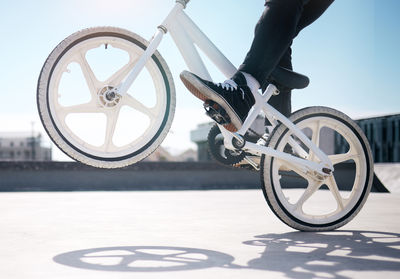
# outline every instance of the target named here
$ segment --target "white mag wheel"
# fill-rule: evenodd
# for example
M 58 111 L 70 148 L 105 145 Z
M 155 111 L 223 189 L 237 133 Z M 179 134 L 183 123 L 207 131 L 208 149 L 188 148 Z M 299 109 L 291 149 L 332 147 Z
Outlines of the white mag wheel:
M 109 168 L 122 167 L 136 162 L 144 158 L 154 151 L 164 139 L 171 125 L 175 109 L 175 90 L 172 76 L 164 60 L 159 53 L 155 52 L 126 94 L 122 96 L 113 91 L 126 77 L 146 48 L 149 43 L 139 36 L 126 30 L 110 27 L 98 27 L 83 30 L 73 34 L 60 43 L 48 57 L 43 67 L 39 78 L 37 95 L 38 109 L 43 124 L 50 137 L 61 150 L 74 159 L 96 167 Z
M 324 107 L 310 107 L 295 112 L 290 118 L 320 149 L 326 153 L 334 166 L 334 171 L 332 175 L 321 181 L 307 173 L 297 166 L 276 158 L 263 156 L 261 166 L 261 178 L 265 197 L 272 211 L 286 224 L 296 229 L 304 231 L 323 231 L 336 229 L 349 222 L 359 212 L 366 200 L 371 188 L 373 176 L 373 163 L 369 144 L 361 129 L 349 117 L 338 111 Z M 301 146 L 302 152 L 301 156 L 313 161 L 318 161 L 315 155 L 290 132 L 285 125 L 280 124 L 271 135 L 268 146 L 280 151 L 292 153 L 299 156 L 288 142 L 291 137 Z M 334 141 L 338 143 L 334 149 Z

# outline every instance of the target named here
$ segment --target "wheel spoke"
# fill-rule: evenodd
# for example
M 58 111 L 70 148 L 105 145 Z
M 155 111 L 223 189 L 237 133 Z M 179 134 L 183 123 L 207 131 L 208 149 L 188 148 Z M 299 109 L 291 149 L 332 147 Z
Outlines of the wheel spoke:
M 116 72 L 104 82 L 105 84 L 110 85 L 115 87 L 119 85 L 122 81 L 129 73 L 132 69 L 136 63 L 137 59 L 134 61 L 130 60 L 130 61 Z
M 78 105 L 68 106 L 66 107 L 60 106 L 57 113 L 64 117 L 69 114 L 76 113 L 97 113 L 101 112 L 100 109 L 97 105 L 97 104 L 93 102 L 89 102 L 89 103 L 80 104 Z
M 319 148 L 320 138 L 320 133 L 321 125 L 320 121 L 315 122 L 317 123 L 312 123 L 314 124 L 312 128 L 312 136 L 311 140 L 315 145 L 315 146 Z M 310 149 L 309 154 L 310 152 L 309 158 L 311 161 L 315 161 L 316 155 L 315 157 L 315 153 Z
M 304 203 L 321 187 L 322 183 L 322 182 L 314 180 L 309 180 L 309 183 L 306 189 L 295 205 L 295 209 L 296 211 L 301 209 Z
M 342 154 L 329 155 L 328 157 L 332 163 L 334 165 L 350 160 L 354 160 L 358 158 L 359 156 L 360 155 L 353 153 L 350 152 Z
M 107 113 L 107 117 L 106 130 L 104 146 L 104 151 L 108 152 L 113 145 L 113 144 L 112 140 L 114 135 L 119 115 L 120 109 L 121 108 L 118 108 L 114 110 Z
M 340 194 L 336 181 L 333 175 L 327 179 L 326 184 L 333 195 L 338 205 L 339 209 L 343 210 L 344 208 L 344 200 Z
M 146 115 L 151 119 L 157 118 L 153 111 L 149 108 L 145 106 L 137 100 L 130 95 L 128 94 L 127 94 L 123 96 L 122 103 L 124 105 L 126 105 Z
M 92 98 L 95 98 L 97 92 L 100 88 L 101 87 L 100 83 L 95 76 L 93 71 L 91 67 L 87 61 L 84 53 L 79 53 L 77 56 L 77 61 L 80 66 L 85 79 L 87 85 L 91 94 Z

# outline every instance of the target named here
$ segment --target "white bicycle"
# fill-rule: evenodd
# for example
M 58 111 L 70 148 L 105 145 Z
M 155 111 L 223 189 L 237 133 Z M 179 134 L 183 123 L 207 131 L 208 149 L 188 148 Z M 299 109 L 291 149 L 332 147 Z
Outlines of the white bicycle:
M 175 108 L 175 91 L 172 76 L 165 61 L 156 49 L 167 32 L 171 34 L 190 71 L 207 80 L 211 78 L 196 48 L 200 48 L 228 79 L 237 70 L 192 21 L 184 11 L 189 0 L 176 0 L 175 5 L 149 42 L 130 31 L 111 27 L 89 28 L 70 35 L 55 48 L 46 60 L 39 77 L 37 99 L 40 117 L 49 136 L 60 149 L 72 158 L 89 165 L 104 168 L 118 168 L 140 161 L 153 152 L 164 139 L 171 125 Z M 373 173 L 373 163 L 369 145 L 361 129 L 346 115 L 333 109 L 324 107 L 311 107 L 299 110 L 287 118 L 267 103 L 273 94 L 279 94 L 278 85 L 294 88 L 303 88 L 309 83 L 306 77 L 279 67 L 272 75 L 273 81 L 265 91 L 255 94 L 256 102 L 240 130 L 233 134 L 218 124 L 225 151 L 231 157 L 244 155 L 255 168 L 260 170 L 263 191 L 270 208 L 283 222 L 296 229 L 308 231 L 319 231 L 336 229 L 349 222 L 360 210 L 366 200 L 371 188 Z M 246 140 L 246 134 L 259 114 L 263 114 L 273 126 L 273 131 L 269 133 L 268 139 L 259 134 L 259 141 Z M 341 152 L 322 147 L 320 137 L 330 132 L 341 144 Z M 288 190 L 287 185 L 294 183 L 302 190 Z M 329 194 L 330 202 L 321 203 L 320 198 Z M 261 157 L 261 161 L 251 160 L 246 154 Z

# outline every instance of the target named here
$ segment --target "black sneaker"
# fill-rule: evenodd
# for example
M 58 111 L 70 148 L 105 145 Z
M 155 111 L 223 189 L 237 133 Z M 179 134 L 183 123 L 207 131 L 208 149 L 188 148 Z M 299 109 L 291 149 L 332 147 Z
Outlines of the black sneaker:
M 228 80 L 223 83 L 219 83 L 217 84 L 203 79 L 194 74 L 184 70 L 179 76 L 189 91 L 198 98 L 206 102 L 213 101 L 223 108 L 229 117 L 230 121 L 231 122 L 224 125 L 225 128 L 230 131 L 235 132 L 240 129 L 247 116 L 250 109 L 255 103 L 254 97 L 250 89 L 247 85 L 245 77 L 239 72 L 234 76 L 233 80 Z

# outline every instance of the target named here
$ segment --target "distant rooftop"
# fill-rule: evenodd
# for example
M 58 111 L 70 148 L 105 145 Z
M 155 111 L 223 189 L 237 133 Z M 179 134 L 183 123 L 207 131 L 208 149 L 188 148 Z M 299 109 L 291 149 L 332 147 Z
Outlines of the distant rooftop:
M 387 114 L 378 115 L 365 117 L 356 118 L 355 120 L 365 120 L 372 119 L 383 118 L 387 118 L 396 116 L 400 116 L 400 111 L 399 113 Z
M 0 132 L 0 138 L 23 138 L 32 137 L 32 132 L 22 131 L 20 132 Z M 33 132 L 33 136 L 36 137 L 40 136 L 42 135 L 38 132 Z

